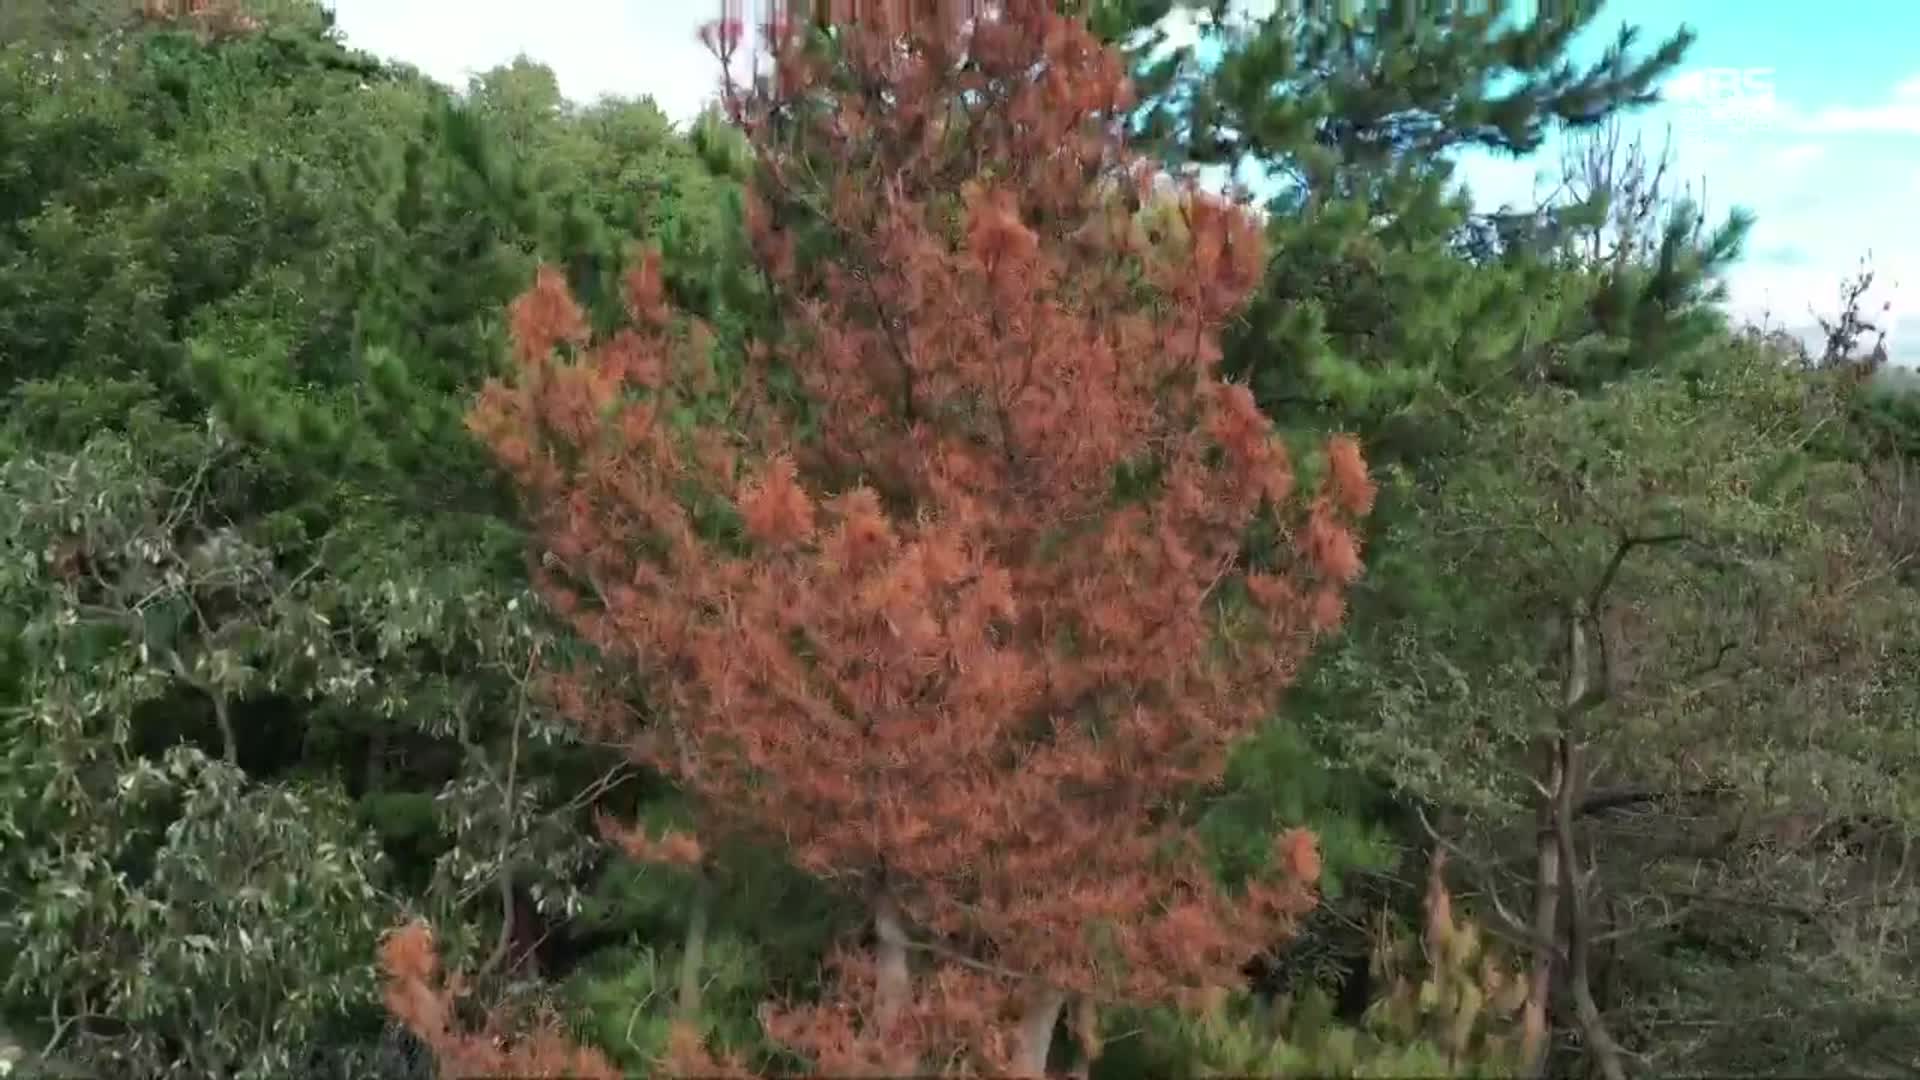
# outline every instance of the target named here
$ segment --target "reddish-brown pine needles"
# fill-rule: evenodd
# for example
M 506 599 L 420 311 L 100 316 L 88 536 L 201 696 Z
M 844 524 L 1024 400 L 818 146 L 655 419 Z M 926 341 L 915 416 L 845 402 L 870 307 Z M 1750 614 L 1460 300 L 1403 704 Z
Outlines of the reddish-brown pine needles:
M 583 726 L 619 738 L 700 798 L 709 828 L 777 838 L 807 870 L 858 890 L 874 904 L 879 946 L 842 956 L 843 998 L 768 1015 L 768 1028 L 830 1070 L 1038 1071 L 1066 997 L 1144 1001 L 1232 982 L 1242 961 L 1312 905 L 1320 858 L 1307 831 L 1279 838 L 1270 875 L 1231 893 L 1214 882 L 1186 824 L 1194 786 L 1218 779 L 1231 743 L 1263 720 L 1317 638 L 1340 622 L 1343 590 L 1361 570 L 1354 527 L 1374 495 L 1355 443 L 1334 438 L 1318 491 L 1298 494 L 1289 462 L 1248 391 L 1215 376 L 1218 330 L 1263 274 L 1261 231 L 1242 210 L 1188 190 L 1179 244 L 1148 246 L 1135 209 L 1153 194 L 1152 172 L 1125 151 L 1118 129 L 1130 102 L 1121 59 L 1043 3 L 1018 4 L 971 27 L 962 66 L 948 36 L 848 31 L 831 59 L 774 35 L 780 79 L 728 93 L 730 110 L 759 151 L 747 223 L 782 332 L 754 343 L 739 377 L 720 377 L 700 341 L 679 331 L 651 256 L 628 279 L 629 328 L 596 342 L 556 271 L 544 271 L 511 313 L 519 377 L 487 386 L 470 421 L 520 487 L 543 549 L 537 585 L 604 657 L 645 677 L 650 718 L 643 723 L 590 671 L 555 676 L 556 699 Z M 1242 547 L 1262 519 L 1293 541 L 1250 567 Z M 774 391 L 784 371 L 805 391 L 805 417 Z M 909 932 L 937 956 L 909 973 Z
M 391 932 L 381 945 L 381 964 L 386 980 L 384 995 L 387 1010 L 425 1044 L 436 1060 L 439 1076 L 454 1078 L 501 1078 L 505 1080 L 619 1080 L 621 1073 L 598 1051 L 571 1043 L 551 1016 L 530 1033 L 510 1033 L 497 1015 L 476 1031 L 466 1028 L 455 1012 L 463 988 L 458 977 L 442 977 L 431 931 L 422 923 L 413 923 Z
M 177 22 L 191 24 L 200 33 L 212 36 L 230 36 L 260 29 L 259 21 L 245 13 L 237 4 L 211 0 L 142 0 L 140 7 L 141 13 L 146 19 L 157 22 Z

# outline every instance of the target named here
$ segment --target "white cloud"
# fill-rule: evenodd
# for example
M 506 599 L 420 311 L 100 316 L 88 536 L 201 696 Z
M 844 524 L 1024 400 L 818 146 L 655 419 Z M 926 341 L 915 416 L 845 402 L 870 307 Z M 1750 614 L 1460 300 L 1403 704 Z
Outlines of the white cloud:
M 1809 307 L 1815 298 L 1831 296 L 1837 288 L 1838 276 L 1827 266 L 1786 265 L 1748 262 L 1734 267 L 1728 275 L 1729 307 L 1738 318 L 1758 322 L 1793 325 L 1809 320 Z
M 352 46 L 413 65 L 437 80 L 462 88 L 468 78 L 523 54 L 553 70 L 564 94 L 583 103 L 605 95 L 650 96 L 674 120 L 690 120 L 717 92 L 720 65 L 696 37 L 699 27 L 717 15 L 717 5 L 691 0 L 669 3 L 623 0 L 567 0 L 538 7 L 509 4 L 477 4 L 448 0 L 330 0 L 339 26 Z
M 1770 83 L 1749 87 L 1733 83 L 1734 69 L 1700 69 L 1680 73 L 1662 83 L 1664 110 L 1681 128 L 1691 132 L 1746 132 L 1758 135 L 1774 133 L 1816 137 L 1847 134 L 1920 135 L 1920 73 L 1894 83 L 1883 100 L 1806 109 L 1775 97 Z
M 1920 135 L 1920 100 L 1909 101 L 1897 100 L 1877 105 L 1858 107 L 1831 107 L 1819 110 L 1804 119 L 1798 126 L 1801 131 L 1810 134 L 1867 134 Z
M 1841 286 L 1859 268 L 1857 262 L 1822 261 L 1814 265 L 1794 266 L 1745 262 L 1728 273 L 1729 309 L 1736 319 L 1818 336 L 1817 318 L 1833 319 L 1839 314 Z M 1890 352 L 1907 356 L 1920 349 L 1920 315 L 1913 314 L 1919 297 L 1913 296 L 1911 286 L 1920 284 L 1920 256 L 1903 254 L 1870 260 L 1875 273 L 1873 286 L 1860 302 L 1861 312 L 1869 321 L 1888 330 L 1887 343 Z
M 1920 135 L 1920 73 L 1906 77 L 1892 86 L 1885 101 L 1862 105 L 1829 106 L 1807 113 L 1786 109 L 1784 114 L 1793 129 L 1809 135 L 1838 134 L 1867 134 Z
M 1889 354 L 1894 363 L 1909 367 L 1920 368 L 1920 316 L 1907 316 L 1893 322 L 1887 340 Z
M 1826 147 L 1818 143 L 1802 142 L 1784 148 L 1775 155 L 1776 164 L 1789 171 L 1796 171 L 1805 167 L 1825 156 Z
M 1456 171 L 1457 178 L 1471 190 L 1476 206 L 1484 210 L 1498 209 L 1503 206 L 1518 210 L 1535 207 L 1551 193 L 1558 174 L 1557 161 L 1546 157 L 1515 158 L 1486 154 L 1473 154 L 1461 161 Z
M 1166 35 L 1160 50 L 1161 54 L 1194 46 L 1199 41 L 1203 24 L 1204 13 L 1196 9 L 1178 8 L 1171 12 L 1161 23 L 1161 28 Z

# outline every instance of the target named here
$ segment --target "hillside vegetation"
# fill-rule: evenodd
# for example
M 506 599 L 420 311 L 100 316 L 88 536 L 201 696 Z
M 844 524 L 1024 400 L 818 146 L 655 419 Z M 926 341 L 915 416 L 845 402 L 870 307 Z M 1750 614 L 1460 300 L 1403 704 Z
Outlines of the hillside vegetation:
M 1153 30 L 1174 0 L 1027 3 L 974 27 L 790 26 L 760 82 L 678 127 L 646 100 L 566 101 L 551 71 L 523 59 L 452 89 L 350 47 L 315 0 L 11 2 L 0 28 L 0 1074 L 156 1078 L 779 1075 L 1400 1076 L 1910 1075 L 1920 1068 L 1920 489 L 1920 398 L 1877 346 L 1858 282 L 1823 351 L 1731 321 L 1721 286 L 1752 219 L 1710 218 L 1616 132 L 1692 45 L 1626 34 L 1589 70 L 1566 57 L 1602 6 L 1407 17 L 1409 4 L 1363 4 L 1346 18 L 1288 11 L 1169 50 Z M 1515 213 L 1476 214 L 1450 163 L 1468 148 L 1530 154 L 1569 128 L 1568 199 Z M 1180 177 L 1228 163 L 1261 176 L 1256 206 Z M 738 25 L 714 24 L 715 53 L 743 48 Z

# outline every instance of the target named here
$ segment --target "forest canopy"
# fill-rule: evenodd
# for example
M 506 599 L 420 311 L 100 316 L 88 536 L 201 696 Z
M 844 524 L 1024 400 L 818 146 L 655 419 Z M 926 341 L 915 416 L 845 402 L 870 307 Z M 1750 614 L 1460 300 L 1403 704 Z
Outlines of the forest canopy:
M 758 48 L 761 78 L 728 85 L 700 119 L 676 125 L 648 100 L 568 101 L 550 69 L 523 58 L 452 88 L 350 47 L 317 0 L 13 2 L 0 15 L 0 1072 L 39 1076 L 1372 1076 L 1907 1075 L 1920 1066 L 1920 897 L 1909 862 L 1920 811 L 1920 514 L 1911 495 L 1920 425 L 1911 377 L 1888 367 L 1858 278 L 1822 349 L 1736 322 L 1723 293 L 1753 218 L 1707 215 L 1621 127 L 1693 45 L 1625 34 L 1591 67 L 1567 59 L 1603 4 L 1434 10 L 1391 2 L 1201 23 L 1200 40 L 1174 49 L 1159 30 L 1175 0 L 1010 3 L 971 18 L 776 19 L 754 36 L 726 9 L 705 34 L 715 65 Z M 1565 198 L 1515 213 L 1479 214 L 1452 167 L 1463 147 L 1527 153 L 1567 137 Z M 1258 197 L 1194 178 L 1225 162 L 1264 176 Z

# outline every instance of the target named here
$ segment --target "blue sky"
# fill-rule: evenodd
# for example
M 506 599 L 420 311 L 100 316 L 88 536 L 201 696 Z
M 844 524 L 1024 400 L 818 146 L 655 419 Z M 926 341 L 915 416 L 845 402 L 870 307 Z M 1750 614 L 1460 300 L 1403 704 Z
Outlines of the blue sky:
M 1730 275 L 1731 305 L 1739 316 L 1810 333 L 1810 309 L 1832 313 L 1841 281 L 1869 251 L 1879 273 L 1875 299 L 1893 303 L 1891 347 L 1897 359 L 1920 365 L 1920 227 L 1920 104 L 1920 11 L 1911 0 L 1841 0 L 1823 5 L 1796 0 L 1611 0 L 1575 55 L 1595 57 L 1623 21 L 1640 25 L 1649 46 L 1686 22 L 1699 36 L 1682 69 L 1697 82 L 1707 70 L 1771 69 L 1772 104 L 1732 117 L 1688 96 L 1686 79 L 1673 88 L 1677 98 L 1634 116 L 1627 125 L 1657 149 L 1672 130 L 1677 178 L 1703 182 L 1710 210 L 1743 205 L 1759 216 L 1744 263 Z M 565 93 L 574 98 L 649 95 L 677 120 L 694 116 L 712 91 L 717 70 L 694 33 L 720 6 L 712 0 L 550 0 L 538 5 L 467 0 L 330 0 L 351 44 L 414 65 L 450 84 L 524 54 L 553 68 Z M 1478 155 L 1463 162 L 1462 176 L 1485 207 L 1529 202 L 1540 170 L 1557 171 L 1559 148 L 1552 143 L 1532 159 L 1517 162 Z
M 1577 55 L 1595 57 L 1623 21 L 1639 25 L 1650 44 L 1686 23 L 1698 33 L 1682 71 L 1772 68 L 1773 108 L 1752 110 L 1749 124 L 1717 118 L 1713 110 L 1681 93 L 1628 121 L 1656 150 L 1671 129 L 1678 177 L 1703 181 L 1710 210 L 1743 205 L 1758 215 L 1744 261 L 1729 277 L 1732 308 L 1745 317 L 1802 330 L 1810 328 L 1809 306 L 1829 315 L 1836 307 L 1839 283 L 1869 253 L 1877 270 L 1875 298 L 1892 304 L 1890 348 L 1904 363 L 1920 363 L 1920 221 L 1913 212 L 1920 195 L 1920 8 L 1894 0 L 1840 0 L 1826 5 L 1780 0 L 1610 0 Z M 1525 199 L 1537 168 L 1557 161 L 1557 149 L 1549 147 L 1533 161 L 1470 160 L 1464 176 L 1482 204 Z

